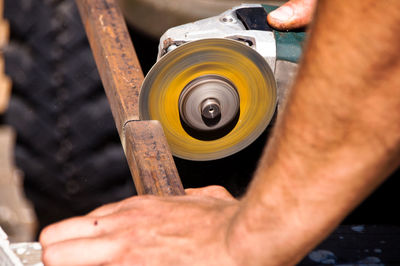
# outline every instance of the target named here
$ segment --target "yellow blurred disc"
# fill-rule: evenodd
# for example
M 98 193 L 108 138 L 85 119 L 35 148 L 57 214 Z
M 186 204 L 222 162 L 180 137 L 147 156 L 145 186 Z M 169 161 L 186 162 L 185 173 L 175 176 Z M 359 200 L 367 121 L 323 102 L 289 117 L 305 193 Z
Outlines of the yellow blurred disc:
M 143 83 L 140 96 L 140 120 L 159 120 L 163 126 L 164 131 L 173 154 L 178 157 L 185 159 L 201 161 L 218 159 L 234 154 L 251 144 L 265 129 L 273 116 L 276 106 L 276 84 L 272 71 L 263 57 L 254 50 L 237 41 L 225 39 L 205 39 L 186 43 L 165 55 L 155 64 L 146 77 Z M 236 124 L 230 132 L 220 138 L 211 140 L 198 139 L 188 134 L 182 125 L 179 112 L 179 98 L 182 91 L 189 82 L 204 75 L 217 75 L 223 77 L 233 83 L 239 95 L 240 103 L 240 113 Z

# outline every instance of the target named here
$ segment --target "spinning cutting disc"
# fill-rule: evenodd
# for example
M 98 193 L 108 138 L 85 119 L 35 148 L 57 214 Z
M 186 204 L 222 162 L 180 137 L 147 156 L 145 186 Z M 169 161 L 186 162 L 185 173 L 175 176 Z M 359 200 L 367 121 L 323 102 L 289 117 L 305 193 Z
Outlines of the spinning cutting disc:
M 159 120 L 163 126 L 164 131 L 172 152 L 175 156 L 186 159 L 201 161 L 219 159 L 233 154 L 241 150 L 253 142 L 265 129 L 269 123 L 274 113 L 276 105 L 276 86 L 273 74 L 265 59 L 254 50 L 238 41 L 223 39 L 205 39 L 184 44 L 164 56 L 155 64 L 146 77 L 143 83 L 140 96 L 140 120 Z

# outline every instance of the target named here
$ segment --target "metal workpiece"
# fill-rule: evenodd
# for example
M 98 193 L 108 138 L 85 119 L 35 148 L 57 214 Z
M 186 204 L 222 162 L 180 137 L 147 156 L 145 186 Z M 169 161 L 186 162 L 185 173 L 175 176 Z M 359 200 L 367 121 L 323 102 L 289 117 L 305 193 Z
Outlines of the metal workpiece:
M 80 15 L 82 19 L 94 57 L 111 109 L 119 134 L 123 139 L 123 127 L 127 120 L 139 120 L 138 106 L 137 102 L 140 91 L 140 87 L 144 77 L 126 25 L 120 9 L 116 1 L 112 0 L 76 0 Z
M 183 195 L 184 191 L 161 126 L 155 121 L 139 121 L 139 98 L 140 88 L 143 78 L 143 74 L 119 6 L 115 0 L 76 0 L 77 5 L 83 22 L 102 82 L 109 101 L 113 116 L 118 130 L 128 163 L 138 194 L 173 195 Z
M 244 8 L 264 8 L 259 4 L 242 4 L 226 11 L 219 15 L 194 22 L 175 27 L 168 30 L 164 33 L 160 39 L 158 58 L 159 59 L 167 53 L 185 43 L 210 38 L 224 38 L 238 41 L 250 47 L 258 52 L 268 63 L 273 72 L 275 71 L 276 49 L 276 45 L 274 33 L 272 31 L 250 30 L 249 31 L 236 15 L 236 10 Z

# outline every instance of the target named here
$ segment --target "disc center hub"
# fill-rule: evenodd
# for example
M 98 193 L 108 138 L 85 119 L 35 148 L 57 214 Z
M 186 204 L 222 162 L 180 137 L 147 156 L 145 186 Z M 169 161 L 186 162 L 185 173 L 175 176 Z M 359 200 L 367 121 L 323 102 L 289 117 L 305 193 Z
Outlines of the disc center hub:
M 220 104 L 218 100 L 213 98 L 209 98 L 205 100 L 204 100 L 201 106 L 201 113 L 204 119 L 213 119 L 220 115 L 221 113 L 221 109 Z
M 186 85 L 182 91 L 179 98 L 179 110 L 182 120 L 191 128 L 195 130 L 206 131 L 217 130 L 225 127 L 238 115 L 240 107 L 239 95 L 235 86 L 232 82 L 222 76 L 214 75 L 203 75 L 193 80 Z

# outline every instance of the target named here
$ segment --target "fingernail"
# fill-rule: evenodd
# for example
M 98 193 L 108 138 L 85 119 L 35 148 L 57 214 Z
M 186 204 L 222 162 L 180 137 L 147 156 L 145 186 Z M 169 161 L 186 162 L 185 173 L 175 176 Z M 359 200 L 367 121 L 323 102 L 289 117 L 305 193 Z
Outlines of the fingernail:
M 293 10 L 291 7 L 287 6 L 283 6 L 270 13 L 270 16 L 274 19 L 281 21 L 286 21 L 290 19 L 293 15 Z

